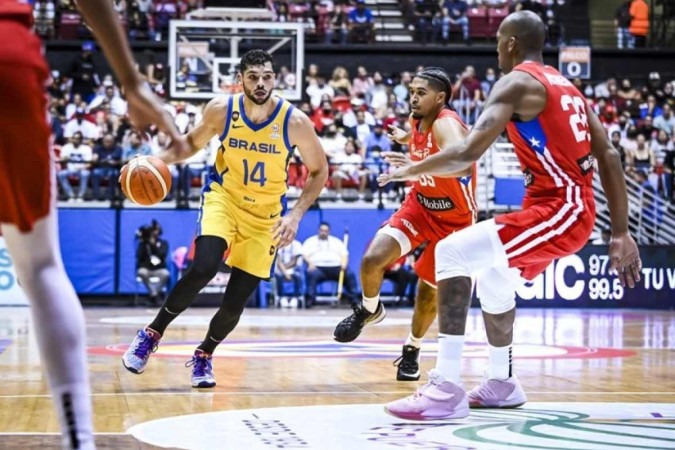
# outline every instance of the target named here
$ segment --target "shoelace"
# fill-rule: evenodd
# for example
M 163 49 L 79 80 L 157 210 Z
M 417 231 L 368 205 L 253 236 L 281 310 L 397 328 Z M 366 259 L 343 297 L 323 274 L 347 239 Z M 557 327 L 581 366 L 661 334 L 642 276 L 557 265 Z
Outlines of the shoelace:
M 346 321 L 350 324 L 350 325 L 357 321 L 357 320 L 361 322 L 366 318 L 372 314 L 369 311 L 357 304 L 351 306 L 354 312 Z
M 193 358 L 185 364 L 185 367 L 190 367 L 194 366 L 193 373 L 196 376 L 205 376 L 207 372 L 211 372 L 212 368 L 211 362 L 208 358 L 198 357 L 193 356 Z
M 154 353 L 157 349 L 158 345 L 152 338 L 143 333 L 144 332 L 139 331 L 138 335 L 139 339 L 136 346 L 134 350 L 134 355 L 141 359 L 147 359 L 150 353 Z
M 408 371 L 412 371 L 415 369 L 414 366 L 417 362 L 413 352 L 408 352 L 406 351 L 393 362 L 393 366 L 399 367 L 403 370 Z
M 497 393 L 492 390 L 490 386 L 488 381 L 483 381 L 478 387 L 476 392 L 473 394 L 481 397 L 485 398 L 496 397 Z
M 429 381 L 423 386 L 417 389 L 415 393 L 411 398 L 411 400 L 415 400 L 419 399 L 422 395 L 424 391 L 433 385 L 438 385 L 442 383 L 444 379 L 439 373 L 434 370 L 428 372 Z

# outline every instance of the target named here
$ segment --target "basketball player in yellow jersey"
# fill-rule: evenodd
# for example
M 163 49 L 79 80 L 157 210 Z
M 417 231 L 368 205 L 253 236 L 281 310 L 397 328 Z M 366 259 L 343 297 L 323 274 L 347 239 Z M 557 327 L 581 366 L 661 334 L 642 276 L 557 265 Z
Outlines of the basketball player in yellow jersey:
M 233 270 L 220 307 L 211 322 L 206 336 L 186 365 L 192 367 L 192 386 L 202 388 L 215 387 L 211 356 L 218 344 L 234 329 L 243 311 L 246 301 L 262 280 L 271 277 L 276 250 L 293 242 L 301 218 L 318 196 L 326 181 L 328 172 L 325 154 L 308 117 L 285 100 L 271 95 L 275 81 L 272 56 L 263 50 L 251 50 L 242 57 L 238 77 L 243 86 L 243 94 L 219 97 L 208 103 L 203 113 L 203 120 L 184 137 L 191 151 L 182 155 L 173 147 L 159 156 L 167 163 L 176 163 L 186 159 L 201 149 L 216 135 L 220 136 L 221 146 L 202 193 L 194 262 L 169 295 L 153 322 L 138 333 L 123 358 L 123 364 L 129 371 L 139 374 L 143 372 L 150 354 L 154 352 L 167 326 L 190 305 L 196 295 L 214 276 L 226 249 L 230 250 L 227 262 Z M 310 174 L 304 189 L 294 208 L 287 213 L 285 200 L 288 161 L 296 145 Z

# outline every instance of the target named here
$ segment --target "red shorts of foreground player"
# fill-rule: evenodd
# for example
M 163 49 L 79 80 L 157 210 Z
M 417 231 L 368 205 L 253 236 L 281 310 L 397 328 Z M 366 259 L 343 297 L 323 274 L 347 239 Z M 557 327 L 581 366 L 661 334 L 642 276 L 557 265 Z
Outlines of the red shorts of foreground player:
M 0 223 L 10 223 L 15 225 L 22 231 L 26 232 L 31 230 L 35 221 L 46 216 L 50 209 L 52 194 L 51 174 L 53 163 L 50 147 L 51 130 L 47 122 L 45 88 L 47 76 L 47 67 L 40 53 L 40 48 L 36 38 L 21 24 L 14 21 L 0 19 Z M 17 48 L 24 50 L 17 53 Z

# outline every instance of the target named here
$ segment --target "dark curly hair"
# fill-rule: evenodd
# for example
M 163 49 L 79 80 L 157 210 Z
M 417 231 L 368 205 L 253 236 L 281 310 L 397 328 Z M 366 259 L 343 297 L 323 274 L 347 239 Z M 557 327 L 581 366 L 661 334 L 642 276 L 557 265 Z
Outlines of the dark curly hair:
M 241 59 L 239 67 L 239 71 L 243 74 L 246 70 L 252 66 L 263 65 L 268 62 L 273 65 L 274 63 L 272 55 L 266 51 L 259 49 L 254 49 L 245 53 Z

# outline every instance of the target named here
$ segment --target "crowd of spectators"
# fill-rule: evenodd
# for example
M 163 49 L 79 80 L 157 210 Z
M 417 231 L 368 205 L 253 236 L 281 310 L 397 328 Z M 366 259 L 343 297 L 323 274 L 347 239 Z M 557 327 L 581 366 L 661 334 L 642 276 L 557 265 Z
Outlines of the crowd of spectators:
M 388 126 L 408 127 L 408 85 L 418 67 L 396 73 L 371 72 L 361 65 L 353 76 L 342 66 L 327 71 L 311 63 L 307 69 L 304 82 L 304 99 L 296 104 L 313 121 L 331 167 L 331 174 L 323 197 L 372 200 L 378 192 L 376 176 L 387 168 L 380 156 L 383 151 L 407 151 L 406 146 L 390 141 L 387 136 Z M 54 84 L 50 87 L 52 126 L 60 154 L 58 177 L 63 200 L 110 199 L 119 194 L 115 190 L 117 174 L 121 165 L 137 154 L 155 154 L 167 147 L 167 136 L 157 131 L 144 135 L 132 130 L 127 120 L 126 105 L 111 75 L 100 75 L 92 57 L 92 45 L 86 41 L 67 73 L 53 72 Z M 573 81 L 587 97 L 590 106 L 600 117 L 610 137 L 621 153 L 626 173 L 664 198 L 673 199 L 673 173 L 675 169 L 675 124 L 673 82 L 652 71 L 645 80 L 612 78 L 597 84 L 587 84 L 578 79 Z M 499 75 L 495 69 L 489 68 L 480 74 L 470 65 L 455 76 L 452 105 L 467 124 L 473 124 Z M 206 150 L 198 153 L 185 163 L 172 167 L 173 189 L 168 199 L 195 197 L 220 144 L 215 136 Z M 202 104 L 172 102 L 167 106 L 182 134 L 188 131 L 200 120 Z M 158 93 L 164 93 L 164 66 L 150 63 L 144 70 L 148 84 Z M 305 172 L 297 153 L 291 161 L 289 185 L 297 191 L 301 190 Z M 279 87 L 292 81 L 288 69 L 279 67 L 277 80 Z M 403 187 L 395 185 L 384 193 L 385 198 L 400 199 Z

